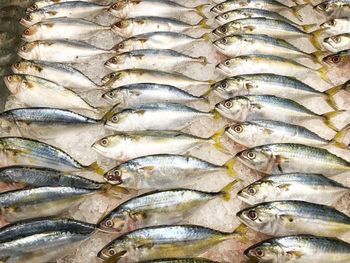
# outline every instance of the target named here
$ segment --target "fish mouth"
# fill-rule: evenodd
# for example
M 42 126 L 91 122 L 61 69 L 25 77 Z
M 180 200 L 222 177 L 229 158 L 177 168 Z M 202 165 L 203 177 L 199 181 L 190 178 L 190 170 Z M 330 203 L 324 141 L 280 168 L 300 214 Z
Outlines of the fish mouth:
M 225 75 L 230 76 L 230 74 L 226 68 L 221 64 L 218 64 L 215 68 L 216 70 Z
M 105 127 L 106 128 L 110 130 L 117 130 L 114 126 L 110 121 L 106 121 L 104 125 Z
M 232 116 L 231 115 L 225 107 L 220 103 L 218 103 L 215 107 L 215 108 L 219 113 L 221 115 L 226 118 L 231 119 L 232 119 Z
M 220 12 L 215 6 L 211 8 L 210 11 L 211 12 L 217 15 L 220 15 Z

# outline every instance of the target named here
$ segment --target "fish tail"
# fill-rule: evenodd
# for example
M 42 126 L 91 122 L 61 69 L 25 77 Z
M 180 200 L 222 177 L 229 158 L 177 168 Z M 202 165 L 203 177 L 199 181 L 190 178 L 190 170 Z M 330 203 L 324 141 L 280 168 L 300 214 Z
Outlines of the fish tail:
M 249 242 L 249 238 L 248 240 L 246 233 L 247 234 L 248 227 L 243 224 L 240 224 L 232 233 L 236 238 L 238 234 L 238 236 L 239 240 L 244 243 Z
M 203 35 L 198 38 L 201 39 L 207 42 L 211 41 L 210 40 L 210 34 L 208 33 L 204 33 Z
M 324 54 L 324 51 L 317 50 L 317 51 L 310 53 L 309 54 L 314 63 L 319 64 L 320 64 L 321 61 L 322 63 L 322 58 Z
M 200 5 L 199 5 L 194 8 L 195 10 L 198 15 L 204 18 L 206 18 L 206 17 L 203 12 L 204 8 L 210 4 L 202 4 Z
M 211 142 L 215 148 L 216 148 L 222 151 L 227 151 L 223 145 L 222 145 L 220 141 L 223 133 L 224 133 L 225 129 L 225 127 L 224 127 L 220 129 L 213 134 L 210 138 Z
M 338 132 L 337 133 L 334 137 L 331 142 L 332 143 L 341 148 L 345 149 L 350 147 L 350 145 L 348 145 L 343 141 L 346 139 L 345 137 L 347 133 L 350 129 L 350 124 L 349 124 L 346 126 Z
M 200 56 L 199 58 L 198 56 L 199 63 L 205 66 L 209 64 L 210 64 L 205 56 Z
M 97 174 L 102 175 L 106 172 L 99 166 L 99 165 L 97 161 L 94 162 L 87 167 L 88 171 L 89 170 L 95 171 Z
M 314 31 L 308 34 L 310 34 L 310 41 L 313 46 L 318 50 L 321 50 L 322 48 L 318 40 L 319 37 L 324 30 L 325 29 L 319 29 Z
M 338 128 L 337 130 L 335 123 L 334 125 L 333 119 L 338 116 L 338 115 L 343 113 L 343 111 L 331 111 L 333 112 L 329 112 L 322 115 L 323 119 L 324 117 L 324 122 L 328 127 L 337 132 L 338 132 Z
M 215 109 L 210 111 L 211 117 L 215 120 L 221 120 L 222 118 L 221 114 L 216 110 Z M 221 137 L 222 132 L 220 135 Z
M 207 23 L 208 20 L 205 18 L 202 19 L 202 20 L 198 22 L 195 26 L 196 27 L 204 29 L 211 29 L 209 25 Z
M 223 188 L 222 189 L 220 192 L 222 194 L 222 198 L 226 201 L 229 201 L 231 198 L 231 194 L 230 192 L 232 191 L 232 187 L 239 181 L 235 180 L 233 181 L 228 184 Z
M 308 24 L 304 25 L 301 26 L 304 31 L 308 33 L 312 32 L 312 29 L 316 27 L 317 26 L 319 25 L 315 23 L 312 24 Z
M 223 165 L 227 168 L 227 173 L 228 175 L 233 177 L 238 175 L 234 172 L 234 169 L 233 169 L 236 162 L 236 159 L 232 158 Z
M 299 12 L 301 12 L 299 11 L 308 5 L 308 3 L 304 3 L 306 4 L 300 4 L 302 5 L 297 4 L 297 5 L 291 7 L 292 13 L 299 21 L 303 21 L 303 20 Z
M 336 111 L 340 110 L 339 109 L 337 104 L 336 101 L 335 101 L 333 96 L 327 94 L 327 96 L 326 101 L 328 105 Z
M 331 83 L 328 77 L 327 73 L 328 73 L 326 68 L 325 67 L 321 67 L 321 68 L 317 70 L 321 78 L 325 81 L 329 83 Z

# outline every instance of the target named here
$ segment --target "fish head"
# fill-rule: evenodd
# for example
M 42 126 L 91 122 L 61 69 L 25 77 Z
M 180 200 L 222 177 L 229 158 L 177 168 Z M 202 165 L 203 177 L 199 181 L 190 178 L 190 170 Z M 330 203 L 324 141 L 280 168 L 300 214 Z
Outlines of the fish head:
M 126 74 L 126 72 L 120 71 L 116 72 L 113 72 L 107 75 L 102 78 L 102 83 L 105 84 L 108 82 L 115 80 L 113 81 L 115 81 L 119 79 L 122 79 Z
M 41 21 L 45 14 L 44 10 L 43 10 L 40 9 L 33 12 L 28 13 L 26 16 L 21 19 L 20 18 L 20 22 L 23 26 L 28 27 L 29 27 Z
M 133 123 L 134 119 L 133 116 L 134 116 L 132 111 L 130 110 L 126 110 L 119 112 L 115 113 L 109 118 L 106 120 L 105 127 L 109 129 L 118 131 L 122 131 L 131 127 L 133 127 Z
M 268 146 L 266 150 L 263 146 L 261 147 L 257 147 L 245 150 L 237 154 L 237 158 L 244 164 L 250 168 L 255 170 L 262 171 L 267 171 L 271 169 L 271 162 L 274 162 L 273 154 L 269 151 Z
M 115 232 L 119 233 L 121 232 L 125 232 L 128 225 L 127 224 L 128 219 L 130 219 L 128 210 L 127 212 L 123 210 L 118 207 L 112 211 L 98 222 L 97 227 L 101 230 L 105 232 Z
M 337 35 L 325 38 L 323 41 L 323 43 L 326 47 L 334 52 L 336 52 L 343 48 L 345 46 L 349 46 L 350 44 L 350 34 L 339 34 L 341 35 Z
M 136 49 L 133 44 L 135 39 L 134 37 L 127 39 L 120 42 L 113 47 L 114 50 L 119 53 L 127 52 Z
M 95 142 L 91 147 L 97 152 L 107 157 L 113 158 L 114 159 L 118 159 L 123 157 L 123 154 L 126 148 L 126 147 L 130 147 L 127 144 L 128 140 L 127 136 L 123 134 L 115 134 L 117 135 L 108 136 L 101 139 Z
M 214 41 L 213 43 L 215 47 L 216 47 L 220 50 L 226 50 L 228 46 L 234 45 L 238 45 L 236 44 L 240 43 L 240 37 L 237 35 L 232 35 L 228 36 L 225 36 L 219 39 Z
M 120 65 L 123 65 L 126 61 L 127 54 L 120 54 L 111 58 L 105 62 L 105 66 L 108 68 L 112 70 L 118 70 Z
M 215 109 L 223 116 L 229 119 L 239 121 L 245 118 L 248 113 L 249 109 L 249 100 L 243 96 L 237 96 L 223 101 L 219 103 L 215 106 Z
M 128 12 L 127 12 L 129 8 L 129 4 L 127 0 L 120 0 L 112 4 L 108 10 L 108 12 L 115 16 L 119 18 L 125 18 L 125 17 Z
M 124 176 L 124 172 L 122 168 L 118 166 L 114 168 L 113 168 L 104 174 L 104 180 L 109 183 L 115 185 L 119 185 L 124 183 L 124 181 L 122 177 Z
M 44 6 L 39 0 L 38 3 L 40 2 L 40 4 L 35 3 L 28 7 L 26 10 L 27 13 L 33 12 L 43 7 Z
M 111 30 L 115 33 L 121 36 L 123 36 L 127 35 L 128 31 L 127 29 L 132 26 L 132 24 L 131 20 L 121 20 L 115 23 L 111 26 Z
M 107 245 L 98 252 L 97 257 L 103 260 L 109 260 L 113 259 L 113 262 L 117 262 L 124 257 L 127 256 L 128 252 L 129 245 L 127 241 L 123 239 L 123 236 L 114 240 Z
M 329 65 L 333 65 L 333 66 L 341 64 L 344 59 L 341 55 L 342 54 L 337 53 L 336 54 L 332 54 L 327 56 L 322 59 L 323 61 L 324 62 L 328 64 Z
M 229 35 L 229 24 L 227 23 L 225 24 L 220 26 L 213 30 L 213 34 L 217 36 L 218 37 L 225 37 L 223 36 Z
M 19 74 L 27 74 L 32 72 L 28 70 L 32 67 L 31 66 L 32 62 L 24 60 L 22 61 L 20 61 L 11 65 L 11 69 L 12 69 L 14 73 Z
M 255 182 L 240 190 L 237 194 L 238 198 L 244 202 L 250 204 L 254 204 L 263 202 L 267 199 L 269 194 L 271 193 L 271 186 L 273 189 L 274 185 L 269 181 L 261 180 Z
M 113 89 L 103 94 L 102 97 L 105 100 L 109 103 L 115 105 L 123 104 L 125 103 L 124 98 L 123 92 L 119 89 Z
M 231 73 L 232 69 L 234 69 L 238 67 L 236 66 L 240 66 L 240 58 L 238 57 L 234 58 L 227 59 L 221 63 L 216 66 L 217 69 L 225 74 L 229 75 L 233 75 Z
M 249 146 L 251 142 L 255 142 L 255 137 L 260 135 L 260 131 L 259 133 L 260 128 L 252 123 L 248 122 L 242 122 L 230 126 L 226 129 L 225 134 L 233 140 L 238 143 L 245 146 Z
M 331 13 L 340 7 L 337 2 L 338 1 L 324 1 L 314 6 L 313 9 L 318 12 L 322 14 L 327 14 Z
M 4 80 L 5 84 L 12 94 L 16 95 L 17 94 L 22 90 L 23 86 L 24 83 L 25 85 L 25 78 L 23 77 L 24 76 L 12 74 L 14 75 L 10 75 L 4 76 Z
M 29 60 L 30 60 L 34 57 L 36 57 L 36 55 L 38 52 L 38 43 L 36 42 L 29 42 L 20 47 L 18 51 L 18 55 L 23 58 Z
M 235 9 L 233 8 L 232 7 L 232 2 L 229 1 L 227 2 L 224 1 L 224 2 L 216 4 L 215 6 L 210 9 L 210 11 L 216 14 L 221 14 L 228 11 Z
M 234 20 L 235 19 L 236 19 L 234 14 L 233 14 L 235 10 L 233 12 L 232 10 L 224 13 L 222 13 L 220 14 L 215 17 L 216 21 L 222 24 L 224 24 Z
M 326 30 L 334 34 L 338 34 L 339 30 L 342 30 L 343 28 L 347 28 L 347 24 L 350 22 L 346 19 L 340 18 L 334 18 L 325 22 L 320 25 L 320 29 L 318 30 Z
M 254 230 L 259 231 L 264 233 L 272 231 L 271 230 L 273 225 L 276 218 L 273 207 L 272 209 L 271 209 L 268 203 L 263 203 L 255 206 L 249 207 L 238 212 L 236 215 L 240 221 Z
M 244 255 L 250 259 L 251 260 L 257 260 L 255 261 L 248 261 L 251 262 L 285 262 L 287 261 L 281 259 L 281 256 L 285 253 L 282 247 L 274 242 L 269 240 L 266 240 L 250 247 L 244 251 Z
M 243 89 L 244 89 L 245 85 L 244 79 L 238 76 L 237 77 L 227 78 L 220 81 L 212 85 L 212 89 L 214 89 L 217 94 L 224 97 L 225 98 L 235 96 L 240 94 Z
M 36 40 L 37 36 L 38 30 L 39 25 L 34 25 L 24 30 L 21 36 L 22 38 L 22 40 L 29 42 Z

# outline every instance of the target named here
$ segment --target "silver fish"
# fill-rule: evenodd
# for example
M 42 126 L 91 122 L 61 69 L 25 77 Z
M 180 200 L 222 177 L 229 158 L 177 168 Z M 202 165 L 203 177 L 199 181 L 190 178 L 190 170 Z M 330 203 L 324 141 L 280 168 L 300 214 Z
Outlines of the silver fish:
M 211 80 L 202 81 L 193 79 L 188 77 L 181 74 L 164 72 L 165 71 L 160 71 L 140 69 L 131 69 L 129 70 L 125 70 L 114 72 L 105 76 L 102 80 L 105 87 L 114 88 L 118 88 L 118 87 L 132 84 L 151 83 L 166 85 L 174 86 L 182 90 L 187 90 L 191 88 L 198 87 L 209 86 L 215 82 Z
M 173 50 L 168 50 L 164 49 L 160 50 L 156 49 L 145 49 L 143 50 L 137 50 L 116 55 L 108 60 L 105 64 L 106 67 L 114 71 L 129 69 L 139 69 L 158 70 L 167 71 L 171 72 L 178 68 L 183 67 L 189 64 L 198 63 L 204 65 L 204 66 L 208 64 L 206 57 L 201 56 L 199 57 L 194 57 L 183 54 Z
M 255 147 L 241 152 L 236 155 L 236 156 L 240 161 L 252 169 L 259 171 L 263 173 L 272 174 L 295 173 L 314 173 L 323 174 L 327 176 L 332 176 L 350 171 L 350 163 L 342 158 L 335 155 L 324 149 L 299 144 L 285 143 L 279 143 L 273 144 Z
M 12 165 L 30 165 L 40 167 L 44 167 L 66 171 L 77 171 L 86 169 L 89 170 L 100 170 L 96 162 L 88 166 L 85 166 L 81 164 L 65 152 L 58 148 L 48 144 L 35 140 L 18 137 L 4 137 L 0 139 L 0 145 L 1 165 L 2 167 Z
M 124 109 L 119 112 L 115 113 L 108 118 L 105 123 L 105 127 L 117 131 L 124 132 L 128 131 L 165 130 L 174 131 L 184 129 L 196 121 L 204 118 L 215 119 L 220 117 L 214 112 L 203 112 L 180 104 L 160 103 L 155 104 L 146 104 Z
M 157 17 L 172 18 L 180 18 L 184 15 L 188 13 L 195 13 L 204 18 L 203 9 L 206 5 L 201 5 L 194 7 L 187 7 L 179 4 L 173 1 L 165 0 L 122 0 L 115 3 L 110 7 L 108 11 L 113 15 L 121 19 L 133 17 L 139 17 L 152 16 L 156 13 Z
M 143 263 L 214 263 L 216 262 L 207 259 L 201 258 L 184 258 L 182 259 L 170 258 L 168 259 L 159 259 L 148 261 L 143 261 Z
M 290 174 L 286 174 L 266 176 L 242 189 L 237 194 L 238 198 L 244 202 L 253 205 L 265 202 L 279 201 L 296 200 L 325 205 L 332 205 L 345 194 L 349 192 L 349 188 L 337 182 L 327 178 L 319 174 L 307 174 L 294 173 Z
M 233 164 L 232 160 L 228 161 L 225 165 L 221 166 L 215 165 L 194 157 L 189 156 L 161 154 L 162 155 L 151 155 L 130 160 L 117 166 L 109 171 L 104 175 L 104 179 L 109 183 L 114 184 L 120 184 L 125 187 L 136 189 L 165 189 L 169 188 L 182 187 L 197 181 L 199 179 L 211 174 L 220 173 L 220 172 L 232 176 L 233 174 L 232 166 Z
M 149 103 L 184 103 L 198 101 L 202 101 L 206 102 L 208 100 L 204 97 L 201 97 L 192 95 L 184 91 L 173 86 L 159 84 L 153 83 L 141 83 L 139 84 L 133 84 L 119 87 L 115 89 L 111 90 L 107 92 L 102 96 L 109 104 L 116 105 L 120 105 L 125 107 L 139 105 L 141 101 L 143 104 Z
M 112 257 L 118 262 L 121 258 L 127 258 L 133 262 L 140 260 L 148 260 L 160 258 L 166 254 L 169 257 L 185 257 L 194 256 L 203 253 L 212 246 L 229 239 L 237 238 L 239 239 L 241 235 L 238 231 L 228 232 L 223 232 L 204 227 L 193 225 L 175 225 L 171 226 L 165 226 L 149 227 L 136 230 L 123 235 L 112 241 L 108 244 L 98 253 L 98 257 L 104 260 L 106 260 Z
M 203 34 L 202 36 L 197 38 L 186 35 L 181 33 L 173 32 L 152 32 L 150 33 L 142 34 L 135 36 L 133 36 L 127 39 L 123 40 L 113 47 L 113 49 L 120 53 L 125 52 L 129 52 L 134 50 L 147 49 L 167 49 L 180 50 L 191 45 L 195 43 L 206 42 L 210 42 L 208 33 Z
M 238 211 L 237 216 L 241 222 L 248 226 L 256 231 L 275 236 L 281 236 L 299 234 L 310 234 L 320 236 L 326 236 L 335 237 L 347 233 L 350 229 L 350 217 L 329 206 L 300 201 L 278 201 L 263 203 Z
M 44 218 L 40 219 L 32 219 L 14 223 L 6 226 L 0 229 L 0 258 L 6 258 L 10 257 L 9 261 L 13 262 L 35 262 L 39 263 L 44 262 L 49 262 L 65 255 L 83 241 L 85 240 L 93 234 L 95 230 L 95 225 L 69 219 L 63 219 Z M 17 249 L 20 243 L 21 249 Z
M 253 262 L 261 262 L 278 263 L 282 262 L 287 263 L 293 262 L 294 263 L 305 263 L 312 262 L 327 263 L 331 262 L 338 263 L 350 261 L 350 244 L 335 238 L 313 236 L 311 235 L 296 235 L 292 236 L 279 237 L 266 240 L 263 241 L 246 249 L 244 253 Z
M 62 18 L 58 18 L 56 19 L 51 19 L 47 21 L 43 21 L 35 24 L 28 28 L 23 31 L 22 35 L 22 39 L 27 42 L 42 40 L 55 40 L 60 39 L 81 40 L 85 40 L 89 39 L 98 33 L 112 29 L 110 26 L 103 26 L 87 20 L 82 19 Z
M 212 144 L 216 143 L 210 138 L 201 138 L 179 132 L 155 132 L 147 131 L 149 132 L 122 133 L 105 137 L 99 140 L 92 145 L 92 148 L 103 156 L 121 161 L 125 161 L 139 157 L 156 154 L 183 154 L 191 149 L 207 143 Z
M 325 0 L 327 1 L 322 1 L 322 2 L 314 6 L 313 9 L 320 13 L 325 14 L 331 14 L 336 11 L 340 9 L 343 9 L 343 11 L 349 11 L 350 7 L 350 4 L 348 0 Z
M 231 196 L 230 192 L 237 181 L 235 181 L 225 186 L 221 191 L 215 192 L 209 192 L 187 189 L 174 189 L 150 192 L 134 197 L 120 204 L 99 221 L 98 228 L 107 232 L 125 232 L 142 227 L 159 225 L 172 224 L 181 222 L 185 217 L 196 209 L 208 203 L 209 201 L 220 198 L 227 201 Z
M 350 18 L 348 17 L 340 17 L 342 18 L 337 18 L 331 19 L 325 22 L 320 25 L 320 30 L 316 31 L 316 36 L 317 36 L 322 33 L 325 32 L 329 34 L 336 35 L 340 34 L 349 33 L 350 31 Z
M 70 88 L 85 90 L 92 90 L 101 89 L 102 87 L 94 82 L 78 70 L 66 64 L 55 63 L 42 61 L 21 61 L 12 65 L 12 69 L 15 74 L 23 74 L 30 75 L 42 78 L 61 85 L 65 87 Z
M 72 2 L 65 2 L 46 6 L 28 13 L 25 17 L 20 20 L 21 24 L 27 27 L 42 21 L 48 20 L 54 18 L 68 17 L 73 18 L 82 18 L 91 17 L 95 16 L 99 14 L 103 11 L 108 9 L 109 6 L 100 5 L 92 3 L 81 1 L 74 1 Z
M 167 31 L 181 33 L 187 32 L 191 30 L 203 28 L 205 29 L 209 28 L 206 23 L 207 19 L 203 19 L 196 24 L 192 25 L 181 21 L 168 18 L 164 18 L 152 16 L 148 17 L 140 17 L 124 19 L 117 22 L 112 26 L 112 31 L 121 37 L 126 38 L 133 37 L 131 36 L 142 34 L 154 32 Z
M 236 142 L 249 148 L 269 144 L 277 143 L 281 142 L 286 143 L 297 143 L 315 146 L 326 146 L 334 142 L 332 140 L 328 140 L 305 128 L 304 127 L 283 122 L 267 120 L 258 120 L 254 121 L 237 123 L 231 126 L 226 129 L 225 133 L 228 137 Z
M 343 33 L 345 34 L 341 34 L 333 36 L 328 37 L 323 40 L 323 47 L 324 45 L 326 49 L 332 52 L 337 52 L 348 49 L 350 46 L 350 33 Z
M 77 0 L 37 0 L 39 1 L 35 1 L 35 3 L 29 7 L 27 8 L 27 12 L 31 12 L 41 8 L 55 4 L 67 2 L 74 2 Z M 98 0 L 80 0 L 78 1 L 87 2 L 97 3 L 100 1 Z
M 24 44 L 18 51 L 18 55 L 23 58 L 29 60 L 36 60 L 52 62 L 67 63 L 75 63 L 85 61 L 90 58 L 105 54 L 113 54 L 116 52 L 113 50 L 109 50 L 101 49 L 86 43 L 78 41 L 56 40 L 49 40 L 45 41 L 41 40 Z

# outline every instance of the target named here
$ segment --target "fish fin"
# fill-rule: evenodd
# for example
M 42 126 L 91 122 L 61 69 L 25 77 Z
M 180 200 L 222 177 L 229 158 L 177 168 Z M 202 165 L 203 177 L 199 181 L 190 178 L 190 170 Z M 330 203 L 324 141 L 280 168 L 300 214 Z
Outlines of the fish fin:
M 335 86 L 325 91 L 326 94 L 330 96 L 333 96 L 341 90 L 343 90 L 343 85 L 337 85 L 339 86 Z
M 293 216 L 285 214 L 283 214 L 279 216 L 281 217 L 279 218 L 283 218 L 281 219 L 290 223 L 294 222 L 294 220 Z
M 299 21 L 303 21 L 302 17 L 299 12 L 301 12 L 299 11 L 308 5 L 308 3 L 304 3 L 306 4 L 299 4 L 301 5 L 297 4 L 297 5 L 291 7 L 292 12 L 293 16 L 295 16 Z
M 321 78 L 328 83 L 332 84 L 331 83 L 327 75 L 327 69 L 325 67 L 321 67 L 321 68 L 317 70 L 319 73 Z
M 224 164 L 224 165 L 227 169 L 227 173 L 228 175 L 234 177 L 232 176 L 236 176 L 238 175 L 234 172 L 233 168 L 236 162 L 236 159 L 235 158 L 231 158 L 231 159 Z
M 213 145 L 213 146 L 219 150 L 225 151 L 226 153 L 227 149 L 221 144 L 220 140 L 226 128 L 227 127 L 222 127 L 224 128 L 221 128 L 213 134 L 210 138 Z
M 117 112 L 116 108 L 117 109 L 119 105 L 120 104 L 117 104 L 115 105 L 107 111 L 101 119 L 101 121 L 105 121 L 109 119 L 113 116 L 113 114 Z
M 301 26 L 304 32 L 305 31 L 306 33 L 310 33 L 314 31 L 311 30 L 319 25 L 314 23 L 313 24 L 309 24 L 303 25 Z
M 277 186 L 277 188 L 284 189 L 288 190 L 287 189 L 289 188 L 290 184 L 281 184 Z
M 331 96 L 327 94 L 327 96 L 326 101 L 328 105 L 336 111 L 339 111 L 339 109 L 336 102 L 333 97 L 334 96 Z
M 153 171 L 155 167 L 153 166 L 145 166 L 139 169 L 145 171 L 149 172 Z
M 249 240 L 246 235 L 248 230 L 248 227 L 245 225 L 244 224 L 240 224 L 237 228 L 234 229 L 233 234 L 238 235 L 239 235 L 239 237 L 240 241 L 244 243 L 249 242 Z
M 131 193 L 130 192 L 127 188 L 122 187 L 118 185 L 112 185 L 107 183 L 102 187 L 107 197 L 108 196 L 112 195 L 115 196 L 120 196 L 118 195 L 123 194 L 127 195 Z
M 222 193 L 222 197 L 225 201 L 229 201 L 231 199 L 231 195 L 230 193 L 232 189 L 232 187 L 239 181 L 235 180 L 233 181 L 228 184 L 223 188 L 222 189 L 220 192 Z
M 198 59 L 200 63 L 201 64 L 205 66 L 209 64 L 210 64 L 205 56 L 201 56 L 199 57 L 198 58 Z
M 304 254 L 299 251 L 289 251 L 285 253 L 287 253 L 287 254 L 294 258 L 299 258 L 303 256 L 303 255 Z
M 346 145 L 344 142 L 345 136 L 350 129 L 350 124 L 349 124 L 346 126 L 338 132 L 337 133 L 334 137 L 331 142 L 332 143 L 341 148 L 349 148 L 350 146 L 350 145 Z
M 276 155 L 275 158 L 275 160 L 274 160 L 277 165 L 278 170 L 282 173 L 284 173 L 283 170 L 282 165 L 287 159 L 280 155 Z
M 324 119 L 324 122 L 328 127 L 337 132 L 340 131 L 336 128 L 335 124 L 334 124 L 332 119 L 340 114 L 341 114 L 346 111 L 343 110 L 341 111 L 334 111 L 326 113 L 321 115 Z
M 209 6 L 209 4 L 202 4 L 200 5 L 199 5 L 194 8 L 195 10 L 198 15 L 204 18 L 206 18 L 206 17 L 203 12 L 203 9 L 207 6 Z
M 205 33 L 198 39 L 203 39 L 204 41 L 209 42 L 210 40 L 210 34 L 209 33 Z
M 221 114 L 216 110 L 214 109 L 209 112 L 213 115 L 211 117 L 215 120 L 221 120 L 222 118 Z M 219 134 L 222 135 L 222 134 L 223 133 Z
M 208 20 L 205 18 L 204 18 L 198 22 L 195 26 L 196 27 L 204 29 L 211 29 L 211 28 L 207 23 Z
M 313 46 L 318 50 L 321 50 L 322 48 L 318 40 L 319 37 L 324 30 L 324 29 L 321 28 L 321 29 L 316 30 L 308 34 L 310 34 L 310 41 Z
M 94 162 L 85 168 L 87 168 L 89 170 L 95 171 L 96 173 L 100 175 L 104 175 L 105 171 L 100 167 L 97 161 Z
M 212 91 L 212 89 L 208 89 L 205 93 L 201 94 L 200 99 L 201 97 L 202 101 L 209 105 L 210 105 L 210 101 L 209 97 Z

